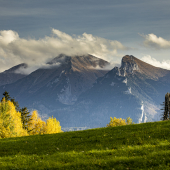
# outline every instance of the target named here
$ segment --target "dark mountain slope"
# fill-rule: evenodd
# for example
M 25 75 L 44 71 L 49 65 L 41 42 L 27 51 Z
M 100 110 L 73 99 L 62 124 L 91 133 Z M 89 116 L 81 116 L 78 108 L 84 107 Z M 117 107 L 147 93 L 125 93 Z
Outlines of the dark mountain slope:
M 60 106 L 73 104 L 77 99 L 80 94 L 90 88 L 97 78 L 103 76 L 107 71 L 102 69 L 102 67 L 107 66 L 108 62 L 90 55 L 84 56 L 78 56 L 72 57 L 70 56 L 60 55 L 47 63 L 48 68 L 42 68 L 37 70 L 33 72 L 29 75 L 23 78 L 12 84 L 6 86 L 0 89 L 1 93 L 5 90 L 9 91 L 10 95 L 15 97 L 21 105 L 32 107 L 36 106 L 36 109 L 47 107 L 47 108 L 52 107 Z M 101 68 L 100 70 L 96 68 Z
M 9 84 L 13 83 L 18 80 L 26 76 L 27 75 L 19 73 L 19 70 L 22 69 L 26 69 L 28 67 L 27 64 L 23 63 L 21 64 L 20 64 L 9 69 L 1 73 L 0 74 L 0 86 L 7 84 Z
M 160 105 L 164 100 L 164 96 L 166 92 L 170 91 L 170 81 L 169 83 L 170 75 L 170 71 L 152 66 L 132 56 L 126 56 L 122 58 L 121 68 L 116 67 L 112 70 L 108 72 L 105 76 L 97 79 L 97 81 L 92 88 L 87 91 L 80 96 L 76 104 L 76 108 L 81 108 L 81 110 L 86 110 L 86 113 L 89 113 L 92 118 L 89 119 L 94 121 L 97 126 L 106 124 L 109 120 L 109 117 L 120 117 L 125 118 L 130 116 L 136 122 L 142 122 L 159 120 L 161 112 L 160 111 Z

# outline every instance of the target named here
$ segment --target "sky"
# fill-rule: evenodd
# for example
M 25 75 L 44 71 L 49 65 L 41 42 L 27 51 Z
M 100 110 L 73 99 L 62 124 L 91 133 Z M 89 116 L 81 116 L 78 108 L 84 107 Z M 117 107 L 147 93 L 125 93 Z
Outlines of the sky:
M 37 68 L 43 66 L 48 60 L 53 58 L 62 53 L 69 55 L 91 54 L 106 60 L 110 62 L 114 65 L 119 65 L 123 56 L 127 54 L 132 55 L 150 64 L 167 69 L 170 69 L 170 29 L 170 0 L 144 0 L 140 1 L 134 0 L 54 0 L 0 0 L 0 72 L 1 72 L 13 66 L 24 62 L 29 64 L 33 68 Z

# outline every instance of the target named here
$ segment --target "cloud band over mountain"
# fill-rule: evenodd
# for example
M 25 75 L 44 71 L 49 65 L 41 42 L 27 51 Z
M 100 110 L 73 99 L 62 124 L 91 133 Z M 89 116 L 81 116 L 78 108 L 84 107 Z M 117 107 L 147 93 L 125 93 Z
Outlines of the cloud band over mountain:
M 157 60 L 149 55 L 147 55 L 143 57 L 142 56 L 141 60 L 152 65 L 156 67 L 164 68 L 165 69 L 170 70 L 170 60 L 164 60 L 161 62 Z
M 4 71 L 4 70 L 17 64 L 23 63 L 23 62 L 28 64 L 34 69 L 43 66 L 47 61 L 49 59 L 53 58 L 62 53 L 67 55 L 71 55 L 92 54 L 105 60 L 119 62 L 121 58 L 119 57 L 118 50 L 127 50 L 128 48 L 118 41 L 113 41 L 98 37 L 94 36 L 91 34 L 83 33 L 82 35 L 78 36 L 75 35 L 71 36 L 65 33 L 55 29 L 52 29 L 52 33 L 51 36 L 46 36 L 43 38 L 38 40 L 29 38 L 28 39 L 20 38 L 18 33 L 14 31 L 10 30 L 6 30 L 0 31 L 0 71 Z

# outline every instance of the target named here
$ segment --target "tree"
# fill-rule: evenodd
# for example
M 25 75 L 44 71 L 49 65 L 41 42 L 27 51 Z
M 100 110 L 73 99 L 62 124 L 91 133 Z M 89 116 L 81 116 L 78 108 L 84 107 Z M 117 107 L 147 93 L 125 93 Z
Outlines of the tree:
M 133 119 L 129 117 L 126 118 L 126 123 L 127 125 L 134 124 Z
M 30 114 L 30 113 L 26 107 L 20 108 L 18 102 L 14 100 L 16 99 L 10 97 L 8 92 L 6 90 L 3 94 L 4 96 L 1 101 L 0 104 L 0 138 L 14 137 L 31 135 L 42 134 L 46 134 L 57 133 L 62 132 L 61 128 L 60 123 L 56 118 L 50 117 L 45 123 L 39 116 L 36 110 L 33 111 L 31 115 Z
M 23 129 L 21 121 L 21 114 L 17 111 L 16 110 L 14 105 L 10 100 L 6 101 L 5 96 L 0 103 L 0 138 L 17 137 L 21 136 L 25 136 L 28 135 L 27 131 Z
M 29 122 L 28 126 L 28 130 L 30 135 L 43 134 L 44 134 L 45 130 L 45 126 L 46 126 L 45 122 L 43 121 L 42 120 L 39 116 L 36 110 L 34 110 L 31 115 L 31 120 Z
M 9 111 L 9 106 L 6 101 L 5 97 L 3 98 L 2 99 L 0 103 L 0 138 L 3 138 L 10 137 L 13 132 L 13 122 L 11 122 L 11 117 Z
M 126 125 L 126 123 L 125 119 L 119 118 L 113 117 L 115 118 L 110 117 L 111 120 L 110 121 L 108 125 L 107 123 L 107 127 L 111 127 L 118 126 Z
M 29 115 L 30 113 L 27 108 L 28 107 L 23 107 L 25 108 L 20 109 L 21 116 L 21 120 L 23 127 L 24 130 L 25 128 L 28 132 L 29 121 L 30 123 L 31 119 L 30 117 L 32 116 Z
M 115 118 L 110 117 L 111 120 L 110 121 L 108 125 L 107 123 L 107 127 L 112 127 L 126 125 L 134 124 L 132 119 L 129 117 L 125 119 L 127 120 L 120 118 L 113 117 Z
M 163 114 L 161 120 L 170 120 L 170 93 L 166 93 L 165 98 L 165 100 L 162 105 L 163 105 L 163 109 L 161 110 L 163 110 Z
M 54 116 L 50 117 L 49 117 L 46 122 L 46 126 L 45 129 L 46 127 L 45 133 L 48 134 L 57 133 L 62 132 L 60 124 L 61 123 L 57 120 L 55 120 L 57 119 L 52 117 Z
M 3 94 L 4 98 L 5 96 L 5 101 L 7 101 L 11 99 L 11 97 L 10 97 L 8 92 L 6 90 Z
M 30 135 L 45 134 L 59 133 L 62 132 L 61 128 L 60 123 L 57 119 L 52 117 L 54 116 L 48 118 L 46 122 L 42 121 L 42 120 L 39 116 L 36 110 L 34 110 L 31 115 L 31 119 L 28 125 L 28 130 Z
M 6 91 L 3 93 L 3 95 L 5 98 L 6 103 L 9 99 L 12 103 L 13 103 L 16 108 L 17 111 L 20 111 L 20 109 L 19 105 L 17 101 L 15 101 L 15 99 L 10 97 L 9 93 Z M 2 101 L 2 100 L 1 99 L 1 101 Z
M 13 97 L 10 101 L 13 103 L 16 109 L 16 111 L 20 111 L 20 109 L 18 101 L 15 101 L 15 99 Z
M 11 118 L 11 122 L 14 124 L 14 128 L 13 130 L 14 132 L 13 137 L 27 136 L 28 135 L 27 130 L 24 129 L 22 124 L 21 117 L 21 113 L 17 111 L 15 105 L 12 103 L 14 102 L 8 101 L 7 102 L 9 106 L 10 110 L 9 110 Z

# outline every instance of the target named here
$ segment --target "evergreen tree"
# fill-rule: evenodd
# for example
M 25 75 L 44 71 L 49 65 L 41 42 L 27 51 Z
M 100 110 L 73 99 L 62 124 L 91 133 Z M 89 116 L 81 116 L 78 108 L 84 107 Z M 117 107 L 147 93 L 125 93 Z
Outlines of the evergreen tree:
M 6 90 L 3 94 L 3 95 L 5 98 L 5 100 L 6 102 L 11 99 L 11 98 L 8 92 Z M 3 99 L 3 98 L 2 97 L 2 99 Z M 1 99 L 1 101 L 2 101 L 2 100 Z
M 16 109 L 16 111 L 20 111 L 20 108 L 17 100 L 16 102 L 15 99 L 10 97 L 9 93 L 6 91 L 3 93 L 3 95 L 5 98 L 6 103 L 9 99 L 12 103 L 13 103 Z M 1 101 L 2 101 L 2 100 L 1 99 Z
M 163 110 L 163 114 L 161 120 L 170 120 L 170 93 L 166 93 L 165 98 L 165 102 L 163 102 L 163 109 L 160 110 Z
M 29 115 L 30 113 L 27 108 L 28 107 L 23 107 L 25 108 L 20 109 L 21 117 L 21 121 L 23 126 L 23 130 L 24 129 L 28 130 L 29 123 L 31 119 L 30 117 L 32 116 Z

